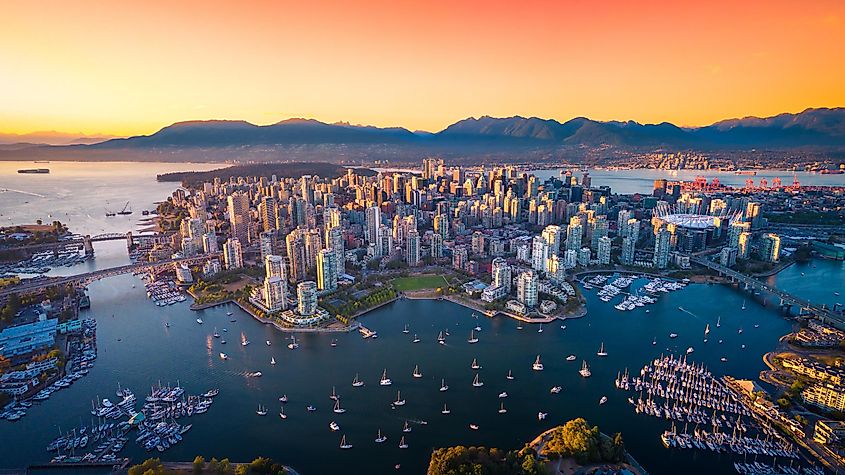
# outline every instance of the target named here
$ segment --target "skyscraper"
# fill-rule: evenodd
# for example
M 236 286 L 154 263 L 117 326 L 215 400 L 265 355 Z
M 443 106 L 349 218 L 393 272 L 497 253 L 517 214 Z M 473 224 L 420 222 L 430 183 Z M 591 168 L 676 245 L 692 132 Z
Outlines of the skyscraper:
M 224 262 L 227 269 L 243 268 L 243 262 L 242 247 L 240 241 L 236 238 L 229 238 L 224 245 Z
M 319 251 L 317 259 L 317 285 L 319 290 L 332 291 L 336 289 L 338 280 L 337 267 L 335 260 L 336 256 L 335 252 L 330 248 Z
M 435 233 L 431 235 L 430 243 L 431 245 L 431 257 L 435 259 L 443 258 L 443 237 L 439 234 Z
M 405 245 L 406 245 L 406 261 L 411 268 L 420 264 L 420 237 L 417 229 L 413 229 L 408 233 Z
M 492 286 L 497 287 L 503 287 L 509 292 L 511 288 L 511 268 L 505 259 L 501 258 L 495 258 L 492 262 Z
M 248 195 L 242 192 L 236 192 L 228 196 L 228 210 L 231 236 L 237 239 L 242 245 L 250 242 L 250 227 L 249 204 L 249 199 Z
M 537 274 L 531 270 L 519 274 L 516 281 L 517 287 L 517 299 L 525 305 L 530 308 L 536 307 L 538 300 L 538 281 Z
M 669 257 L 671 234 L 665 227 L 661 227 L 655 236 L 655 243 L 653 261 L 654 267 L 658 269 L 663 269 L 667 268 L 669 261 Z
M 566 250 L 572 250 L 577 252 L 581 247 L 581 240 L 583 232 L 583 227 L 581 223 L 581 219 L 574 215 L 570 220 L 570 222 L 567 228 Z
M 297 287 L 297 298 L 298 302 L 297 309 L 299 314 L 303 316 L 311 316 L 315 314 L 317 309 L 317 284 L 313 281 L 306 281 L 298 283 Z
M 533 237 L 532 242 L 532 249 L 531 260 L 533 269 L 539 272 L 546 272 L 546 262 L 549 256 L 549 246 L 543 236 L 538 235 Z
M 549 255 L 556 255 L 560 253 L 562 232 L 561 228 L 556 225 L 549 225 L 544 228 L 541 234 L 548 244 L 549 248 Z
M 611 240 L 608 236 L 604 236 L 598 239 L 597 253 L 597 257 L 600 265 L 607 265 L 610 263 L 611 253 Z

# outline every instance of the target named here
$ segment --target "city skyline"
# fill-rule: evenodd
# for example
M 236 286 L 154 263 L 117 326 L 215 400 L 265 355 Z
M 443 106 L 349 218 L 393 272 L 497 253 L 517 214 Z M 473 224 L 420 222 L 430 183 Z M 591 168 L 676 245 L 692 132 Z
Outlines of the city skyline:
M 471 3 L 459 5 L 389 5 L 372 2 L 366 6 L 258 4 L 248 9 L 236 6 L 149 3 L 142 6 L 98 5 L 87 10 L 59 3 L 46 8 L 14 3 L 6 11 L 11 20 L 0 36 L 8 46 L 0 54 L 9 71 L 0 80 L 0 88 L 10 94 L 0 112 L 0 132 L 19 134 L 48 130 L 95 135 L 132 135 L 152 133 L 162 127 L 182 120 L 241 119 L 264 125 L 289 116 L 436 131 L 457 120 L 473 116 L 534 116 L 564 120 L 582 115 L 597 120 L 633 120 L 644 123 L 671 122 L 681 126 L 698 126 L 733 117 L 762 116 L 844 104 L 845 55 L 838 46 L 845 38 L 845 6 L 835 2 L 817 1 L 800 5 L 789 2 L 752 2 L 737 6 L 722 1 L 693 6 L 661 2 L 645 6 L 613 2 L 601 9 L 572 4 L 534 4 L 520 7 Z

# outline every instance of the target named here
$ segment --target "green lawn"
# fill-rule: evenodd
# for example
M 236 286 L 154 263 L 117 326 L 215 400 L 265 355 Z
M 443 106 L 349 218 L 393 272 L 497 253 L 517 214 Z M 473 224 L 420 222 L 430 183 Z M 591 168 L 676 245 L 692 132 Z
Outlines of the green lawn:
M 395 289 L 402 291 L 411 291 L 425 289 L 435 289 L 439 287 L 447 287 L 448 283 L 442 275 L 421 275 L 417 276 L 404 277 L 393 279 L 391 282 Z

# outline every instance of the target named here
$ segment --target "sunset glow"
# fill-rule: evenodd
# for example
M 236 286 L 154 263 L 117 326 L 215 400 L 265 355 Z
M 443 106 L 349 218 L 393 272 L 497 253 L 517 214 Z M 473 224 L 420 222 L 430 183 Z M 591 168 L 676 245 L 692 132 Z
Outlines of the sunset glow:
M 535 116 L 565 120 L 579 115 L 601 120 L 670 121 L 679 125 L 700 125 L 731 117 L 797 112 L 809 107 L 842 106 L 845 96 L 845 2 L 816 0 L 803 2 L 789 0 L 680 2 L 676 0 L 569 2 L 403 2 L 373 1 L 361 2 L 163 2 L 4 2 L 0 31 L 0 132 L 21 133 L 51 130 L 122 135 L 147 134 L 176 121 L 196 119 L 242 119 L 263 125 L 294 116 L 435 131 L 466 116 Z

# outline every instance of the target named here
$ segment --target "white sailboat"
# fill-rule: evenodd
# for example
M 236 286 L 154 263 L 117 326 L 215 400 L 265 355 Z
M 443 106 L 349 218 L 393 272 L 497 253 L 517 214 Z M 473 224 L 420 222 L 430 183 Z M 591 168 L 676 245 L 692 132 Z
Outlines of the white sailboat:
M 539 333 L 543 333 L 543 328 L 542 324 L 540 324 L 537 332 Z
M 606 352 L 605 347 L 603 341 L 600 346 L 600 348 L 598 352 L 597 351 L 597 356 L 602 357 L 604 357 L 608 355 L 607 350 Z
M 383 435 L 380 429 L 379 428 L 377 437 L 375 440 L 376 443 L 382 443 L 386 441 L 387 439 L 387 437 Z
M 415 378 L 422 378 L 423 375 L 419 369 L 419 367 L 420 366 L 416 365 L 413 372 L 412 371 L 412 376 Z
M 441 331 L 438 336 L 437 340 L 439 344 L 444 345 L 445 345 L 445 338 L 443 334 L 443 331 Z
M 341 449 L 350 449 L 352 448 L 352 444 L 350 444 L 347 442 L 345 434 L 342 437 L 339 447 Z
M 448 390 L 448 385 L 445 384 L 445 379 L 442 379 L 441 382 L 441 386 L 439 390 L 440 392 L 444 392 Z
M 503 402 L 502 402 L 498 411 L 499 414 L 505 414 L 507 411 L 507 409 L 505 409 Z
M 412 430 L 411 426 L 409 425 L 407 420 L 405 420 L 404 423 L 402 431 L 404 433 L 410 433 Z
M 417 334 L 414 334 L 413 343 L 417 343 L 421 341 Z
M 474 358 L 471 364 L 471 369 L 476 370 L 482 369 L 481 368 L 481 367 L 477 362 L 476 358 Z
M 407 402 L 403 399 L 401 399 L 401 391 L 397 390 L 397 396 L 396 400 L 392 403 L 395 406 L 404 406 Z
M 406 449 L 409 447 L 405 440 L 405 438 L 403 435 L 400 440 L 400 442 L 398 446 L 401 449 Z
M 535 371 L 543 371 L 544 367 L 540 359 L 540 355 L 537 355 L 536 359 L 531 368 Z
M 391 379 L 387 377 L 387 373 L 385 368 L 382 376 L 379 383 L 382 386 L 390 386 L 392 383 Z
M 284 411 L 284 406 L 281 406 L 280 408 L 279 417 L 282 419 L 286 419 L 287 417 L 287 416 Z
M 352 385 L 354 387 L 360 387 L 364 385 L 364 383 L 363 381 L 359 379 L 359 376 L 357 372 L 353 380 Z
M 299 345 L 297 343 L 294 335 L 291 335 L 291 343 L 288 344 L 287 347 L 292 350 L 297 349 Z
M 473 387 L 479 387 L 483 386 L 484 383 L 480 380 L 479 375 L 477 372 L 473 381 L 472 384 Z
M 509 380 L 513 380 L 514 378 L 514 377 L 511 370 L 509 370 L 507 376 L 506 374 L 506 379 Z
M 450 414 L 451 411 L 448 408 L 446 403 L 444 403 L 443 410 L 442 408 L 441 414 L 446 415 Z
M 274 357 L 271 357 L 271 359 L 270 364 L 272 365 L 276 365 L 276 361 Z
M 746 309 L 746 303 L 744 299 L 741 309 L 744 310 Z
M 218 332 L 216 327 L 215 326 L 214 332 L 212 336 L 215 338 L 219 338 L 220 336 L 219 332 Z
M 256 414 L 260 416 L 266 416 L 267 412 L 267 409 L 263 407 L 263 406 L 259 404 Z
M 580 375 L 585 378 L 591 377 L 591 373 L 588 365 L 585 359 L 582 364 L 582 368 L 579 371 Z
M 406 334 L 410 333 L 409 332 L 408 324 L 406 323 L 402 332 Z
M 339 414 L 345 413 L 347 409 L 342 408 L 340 405 L 339 399 L 335 401 L 335 404 L 333 408 L 333 412 Z
M 477 343 L 479 341 L 477 337 L 474 334 L 474 330 L 471 330 L 471 334 L 467 342 L 471 344 Z
M 339 400 L 339 396 L 336 392 L 336 390 L 335 386 L 332 386 L 332 391 L 330 396 L 329 397 L 330 399 L 335 401 Z
M 717 319 L 716 328 L 717 326 L 717 328 L 721 326 L 720 319 L 721 318 L 720 315 Z

